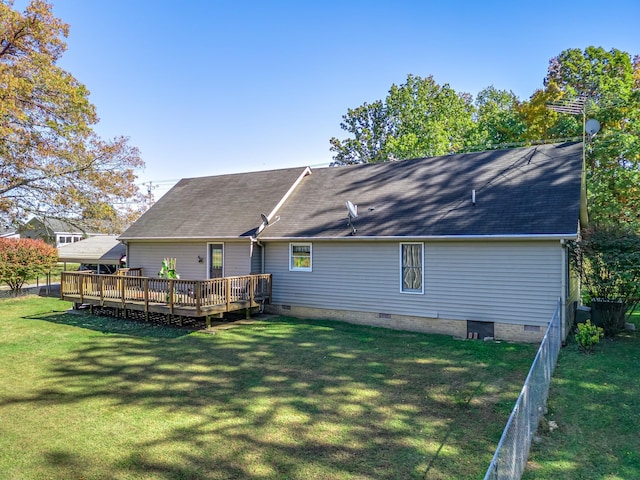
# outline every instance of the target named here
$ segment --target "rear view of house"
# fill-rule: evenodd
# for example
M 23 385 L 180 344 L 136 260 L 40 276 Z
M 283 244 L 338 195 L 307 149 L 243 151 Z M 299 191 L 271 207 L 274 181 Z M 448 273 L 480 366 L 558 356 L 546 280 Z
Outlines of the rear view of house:
M 462 336 L 472 335 L 522 341 L 538 341 L 560 299 L 565 327 L 573 321 L 573 303 L 578 297 L 578 282 L 570 271 L 566 241 L 575 239 L 587 220 L 582 165 L 582 144 L 572 143 L 463 154 L 369 165 L 315 169 L 297 168 L 188 179 L 182 180 L 118 238 L 127 244 L 128 265 L 142 268 L 143 275 L 156 276 L 163 258 L 175 258 L 182 278 L 202 279 L 258 273 L 272 274 L 272 294 L 267 308 L 272 312 L 311 318 L 330 318 L 352 322 Z

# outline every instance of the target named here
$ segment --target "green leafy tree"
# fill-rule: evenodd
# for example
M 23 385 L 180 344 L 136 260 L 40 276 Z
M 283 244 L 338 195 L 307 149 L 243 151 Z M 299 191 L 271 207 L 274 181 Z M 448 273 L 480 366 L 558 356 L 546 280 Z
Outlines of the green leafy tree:
M 574 49 L 565 50 L 551 60 L 545 82 L 545 89 L 535 93 L 528 105 L 528 136 L 534 135 L 544 139 L 578 135 L 582 133 L 582 116 L 540 112 L 543 104 L 565 100 L 569 101 L 584 100 L 584 107 L 587 117 L 597 119 L 601 125 L 601 131 L 587 144 L 586 163 L 589 209 L 591 217 L 598 223 L 639 223 L 640 216 L 640 62 L 625 52 L 615 49 L 609 51 L 591 46 L 584 50 Z
M 58 257 L 57 249 L 40 240 L 28 239 L 0 239 L 0 281 L 8 285 L 15 293 L 19 292 L 25 282 L 38 278 L 41 275 L 48 273 L 56 265 Z
M 388 160 L 386 149 L 388 139 L 391 133 L 391 123 L 386 106 L 382 101 L 378 100 L 370 104 L 366 103 L 354 109 L 348 109 L 347 114 L 342 116 L 341 128 L 352 134 L 352 138 L 341 140 L 334 137 L 330 139 L 331 146 L 330 150 L 335 153 L 334 158 L 334 164 L 378 163 Z
M 469 96 L 456 93 L 449 85 L 439 86 L 431 76 L 425 78 L 409 75 L 405 83 L 399 86 L 393 85 L 390 90 L 386 102 L 393 127 L 393 134 L 388 141 L 388 152 L 401 159 L 440 155 L 462 151 L 468 145 L 474 142 L 473 106 Z
M 473 117 L 474 108 L 470 96 L 456 93 L 450 86 L 437 84 L 431 76 L 425 78 L 409 75 L 403 85 L 392 85 L 385 100 L 378 100 L 370 104 L 366 103 L 354 109 L 349 109 L 340 126 L 352 136 L 341 141 L 335 137 L 330 140 L 335 165 L 384 162 L 388 160 L 447 154 L 460 151 L 476 141 L 475 128 Z
M 520 103 L 517 97 L 512 91 L 499 90 L 491 86 L 482 90 L 477 96 L 475 102 L 476 112 L 476 122 L 480 144 L 488 146 L 522 142 L 524 137 L 526 125 L 519 107 Z
M 50 5 L 41 0 L 32 0 L 23 13 L 13 10 L 12 2 L 0 1 L 0 216 L 10 224 L 32 215 L 79 219 L 97 203 L 112 205 L 121 217 L 129 218 L 139 213 L 134 209 L 120 207 L 140 198 L 133 171 L 143 165 L 136 148 L 129 146 L 123 137 L 105 141 L 96 135 L 93 128 L 98 121 L 95 108 L 89 101 L 89 92 L 83 84 L 57 65 L 66 48 L 65 40 L 69 27 L 53 15 Z M 95 227 L 101 230 L 105 224 L 101 221 Z

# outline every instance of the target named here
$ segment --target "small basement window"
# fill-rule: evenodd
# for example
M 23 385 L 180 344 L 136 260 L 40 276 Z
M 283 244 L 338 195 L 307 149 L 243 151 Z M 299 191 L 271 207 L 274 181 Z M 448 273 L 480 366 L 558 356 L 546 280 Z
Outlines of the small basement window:
M 312 271 L 312 243 L 290 243 L 290 249 L 289 271 Z
M 494 322 L 473 321 L 469 320 L 467 322 L 467 338 L 483 339 L 487 337 L 493 338 L 495 336 L 494 331 Z

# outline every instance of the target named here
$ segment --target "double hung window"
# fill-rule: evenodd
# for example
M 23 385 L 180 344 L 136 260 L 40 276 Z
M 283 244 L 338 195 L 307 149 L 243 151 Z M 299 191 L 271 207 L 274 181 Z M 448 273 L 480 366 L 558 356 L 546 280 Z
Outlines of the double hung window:
M 289 271 L 312 271 L 312 243 L 291 243 L 289 251 Z

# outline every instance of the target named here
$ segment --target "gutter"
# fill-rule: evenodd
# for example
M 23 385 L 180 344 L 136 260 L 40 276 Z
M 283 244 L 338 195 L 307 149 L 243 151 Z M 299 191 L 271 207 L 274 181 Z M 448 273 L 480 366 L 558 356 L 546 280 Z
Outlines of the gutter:
M 215 237 L 207 236 L 201 236 L 179 237 L 174 236 L 170 237 L 117 237 L 117 240 L 122 242 L 135 241 L 158 241 L 169 242 L 171 241 L 184 243 L 186 241 L 200 241 L 204 240 L 208 241 L 233 240 L 242 241 L 252 237 L 248 236 L 219 236 Z
M 454 241 L 458 240 L 481 241 L 487 240 L 506 241 L 523 241 L 534 240 L 538 241 L 545 240 L 553 241 L 568 240 L 575 240 L 579 237 L 577 232 L 576 233 L 558 234 L 534 234 L 512 235 L 445 235 L 423 236 L 367 236 L 313 237 L 262 237 L 261 241 L 320 241 L 329 240 L 334 241 L 338 240 L 347 241 L 378 241 L 382 240 L 391 241 L 434 240 L 441 240 Z
M 534 240 L 538 241 L 543 240 L 557 241 L 562 240 L 578 240 L 578 232 L 574 233 L 550 234 L 494 235 L 444 235 L 422 236 L 305 236 L 271 237 L 261 236 L 261 241 L 322 241 L 326 240 L 337 241 L 378 241 L 382 240 L 391 241 L 434 240 L 448 240 L 452 241 L 461 240 L 502 240 L 506 241 L 511 240 L 521 241 Z M 255 240 L 256 237 L 246 236 L 227 236 L 223 237 L 197 236 L 191 237 L 117 237 L 121 241 L 145 241 L 172 242 L 207 241 L 232 240 L 242 241 L 246 239 Z

